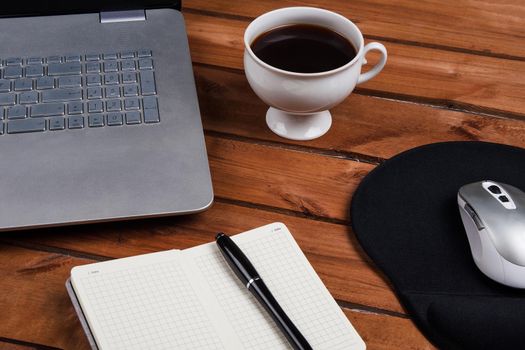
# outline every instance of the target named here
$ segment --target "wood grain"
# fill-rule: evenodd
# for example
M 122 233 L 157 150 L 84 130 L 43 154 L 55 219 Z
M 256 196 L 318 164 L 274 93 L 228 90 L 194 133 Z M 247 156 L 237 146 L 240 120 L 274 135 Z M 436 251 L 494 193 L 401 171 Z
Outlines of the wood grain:
M 68 277 L 71 267 L 77 264 L 86 264 L 87 260 L 78 259 L 59 254 L 51 254 L 22 249 L 6 245 L 0 245 L 0 273 L 2 277 L 2 293 L 0 293 L 0 310 L 2 310 L 2 322 L 0 322 L 0 333 L 4 338 L 21 339 L 33 343 L 68 349 L 89 349 L 88 345 L 65 289 L 65 282 Z
M 5 287 L 0 298 L 0 308 L 7 317 L 7 322 L 0 322 L 0 334 L 6 337 L 21 339 L 40 344 L 65 349 L 87 350 L 89 347 L 65 290 L 64 284 L 70 270 L 73 266 L 92 262 L 85 259 L 79 259 L 64 255 L 41 252 L 10 246 L 0 245 L 0 272 L 4 279 L 2 283 Z M 405 344 L 398 339 L 400 333 L 405 335 L 407 341 L 412 341 L 412 345 L 420 349 L 429 348 L 429 344 L 418 332 L 412 323 L 407 319 L 383 315 L 367 314 L 357 311 L 346 309 L 345 312 L 355 324 L 358 331 L 363 333 L 366 337 L 368 349 L 406 349 Z M 377 331 L 371 329 L 370 324 L 381 325 L 381 336 L 376 336 Z
M 349 207 L 351 195 L 361 180 L 374 166 L 369 164 L 338 158 L 328 157 L 317 154 L 243 142 L 207 136 L 207 148 L 215 194 L 220 197 L 290 210 L 309 216 L 328 218 L 347 222 L 349 218 Z
M 376 269 L 366 258 L 349 227 L 342 225 L 317 221 L 252 208 L 248 208 L 218 202 L 211 209 L 198 215 L 86 226 L 80 226 L 12 233 L 3 235 L 1 239 L 15 244 L 33 247 L 59 248 L 66 252 L 73 252 L 78 256 L 84 254 L 95 255 L 97 259 L 116 258 L 176 248 L 182 249 L 213 241 L 216 232 L 222 231 L 232 234 L 241 232 L 273 222 L 283 222 L 288 226 L 294 237 L 314 268 L 335 298 L 344 302 L 402 313 L 403 309 L 381 274 Z
M 389 58 L 384 70 L 375 78 L 360 86 L 361 91 L 388 97 L 417 101 L 443 106 L 448 106 L 498 115 L 511 115 L 517 118 L 525 118 L 525 108 L 522 97 L 525 93 L 525 61 L 502 61 L 501 59 L 394 43 L 387 43 Z M 242 39 L 244 30 L 248 22 L 187 13 L 186 18 L 192 56 L 194 62 L 209 64 L 238 69 L 242 69 L 243 45 Z M 377 56 L 371 55 L 369 62 L 373 63 Z
M 337 1 L 327 0 L 313 1 L 275 0 L 246 2 L 240 0 L 228 1 L 188 0 L 183 2 L 184 10 L 195 9 L 208 12 L 215 12 L 221 15 L 243 16 L 251 19 L 261 14 L 278 8 L 292 6 L 307 6 L 320 7 L 340 13 L 355 22 L 366 36 L 383 37 L 392 40 L 412 42 L 417 45 L 429 45 L 442 46 L 446 49 L 460 49 L 474 51 L 481 54 L 520 59 L 525 57 L 523 42 L 525 35 L 523 20 L 525 16 L 525 9 L 519 1 L 471 1 L 444 2 L 435 0 L 415 1 L 403 0 L 399 1 L 379 0 Z
M 254 139 L 294 145 L 311 148 L 313 152 L 333 151 L 335 155 L 350 157 L 365 155 L 374 158 L 389 158 L 398 153 L 424 144 L 447 141 L 466 141 L 477 140 L 495 142 L 524 147 L 525 143 L 525 124 L 517 120 L 489 117 L 411 103 L 401 103 L 393 100 L 353 94 L 341 104 L 332 110 L 333 126 L 327 134 L 320 138 L 307 142 L 294 141 L 281 138 L 270 131 L 265 122 L 266 105 L 253 93 L 242 72 L 195 65 L 194 69 L 204 126 L 206 130 Z

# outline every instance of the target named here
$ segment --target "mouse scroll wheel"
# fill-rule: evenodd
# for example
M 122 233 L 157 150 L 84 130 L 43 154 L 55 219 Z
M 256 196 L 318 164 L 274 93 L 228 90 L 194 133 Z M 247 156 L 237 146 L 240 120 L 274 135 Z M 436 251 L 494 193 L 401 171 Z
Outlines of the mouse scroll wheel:
M 485 228 L 481 220 L 477 214 L 474 210 L 469 204 L 465 204 L 464 208 L 471 217 L 473 220 L 479 232 L 479 230 L 481 230 Z

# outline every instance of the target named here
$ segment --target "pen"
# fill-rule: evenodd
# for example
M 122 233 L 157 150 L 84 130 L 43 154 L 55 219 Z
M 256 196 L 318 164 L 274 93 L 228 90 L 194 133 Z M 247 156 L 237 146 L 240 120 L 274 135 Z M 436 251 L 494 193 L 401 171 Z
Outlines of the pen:
M 254 267 L 242 251 L 233 241 L 230 237 L 223 233 L 218 233 L 216 237 L 216 242 L 227 263 L 240 280 L 262 305 L 270 315 L 280 329 L 284 334 L 291 345 L 296 350 L 308 350 L 312 348 L 304 337 L 289 318 L 273 296 L 259 275 Z

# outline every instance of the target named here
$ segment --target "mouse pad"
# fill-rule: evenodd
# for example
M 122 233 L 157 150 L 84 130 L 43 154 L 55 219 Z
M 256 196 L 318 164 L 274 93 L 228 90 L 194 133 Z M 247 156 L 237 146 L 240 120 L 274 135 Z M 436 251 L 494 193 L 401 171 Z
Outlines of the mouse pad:
M 373 170 L 361 183 L 353 196 L 351 208 L 351 220 L 353 229 L 364 250 L 387 276 L 406 310 L 425 335 L 436 345 L 444 349 L 519 349 L 525 347 L 525 291 L 504 286 L 491 280 L 478 270 L 472 258 L 466 234 L 460 216 L 456 198 L 458 190 L 464 184 L 485 180 L 507 183 L 525 191 L 525 149 L 484 142 L 446 142 L 423 146 L 402 153 L 386 161 Z

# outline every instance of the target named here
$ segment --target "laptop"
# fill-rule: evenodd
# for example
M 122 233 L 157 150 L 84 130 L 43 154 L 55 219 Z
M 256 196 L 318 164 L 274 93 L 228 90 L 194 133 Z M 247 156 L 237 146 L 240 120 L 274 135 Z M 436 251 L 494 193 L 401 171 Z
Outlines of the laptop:
M 10 2 L 0 8 L 0 230 L 10 230 L 193 213 L 207 209 L 213 201 L 213 192 L 183 16 L 180 12 L 180 2 L 161 0 L 66 1 L 50 0 L 37 2 Z

